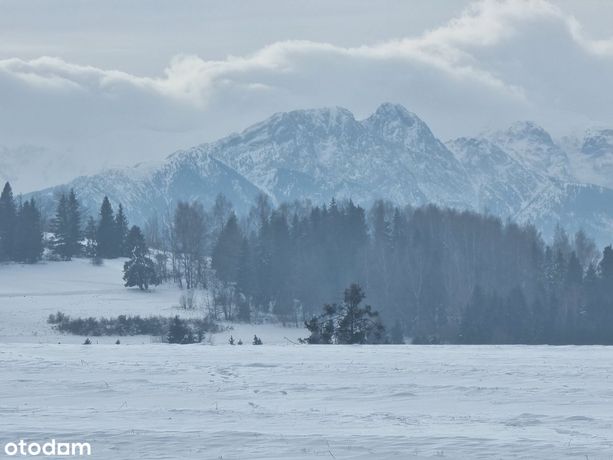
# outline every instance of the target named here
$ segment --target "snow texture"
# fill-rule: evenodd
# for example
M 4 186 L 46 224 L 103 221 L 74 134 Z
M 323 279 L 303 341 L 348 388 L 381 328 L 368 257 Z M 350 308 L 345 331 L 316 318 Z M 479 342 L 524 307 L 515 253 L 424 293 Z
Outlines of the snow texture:
M 17 439 L 42 440 L 53 439 L 90 441 L 96 459 L 301 459 L 324 458 L 385 460 L 441 457 L 453 459 L 546 459 L 609 458 L 613 453 L 611 398 L 609 367 L 613 351 L 606 347 L 450 346 L 319 346 L 269 345 L 257 346 L 89 345 L 65 345 L 4 344 L 0 351 L 0 366 L 3 376 L 0 382 L 0 439 L 5 442 Z
M 212 336 L 212 344 L 172 345 L 157 343 L 150 337 L 121 338 L 122 345 L 113 345 L 115 337 L 93 338 L 93 345 L 80 345 L 84 338 L 55 334 L 44 320 L 58 309 L 75 316 L 112 316 L 120 314 L 192 314 L 176 308 L 179 290 L 166 285 L 146 293 L 120 286 L 121 259 L 96 267 L 83 260 L 32 265 L 0 264 L 0 445 L 22 439 L 37 443 L 49 440 L 91 442 L 94 459 L 218 459 L 281 460 L 322 458 L 371 460 L 444 458 L 453 459 L 606 459 L 613 455 L 610 367 L 612 347 L 487 346 L 322 346 L 292 344 L 307 331 L 271 325 L 240 325 Z M 249 345 L 254 332 L 264 340 L 262 347 Z M 246 342 L 244 346 L 229 346 L 229 334 Z

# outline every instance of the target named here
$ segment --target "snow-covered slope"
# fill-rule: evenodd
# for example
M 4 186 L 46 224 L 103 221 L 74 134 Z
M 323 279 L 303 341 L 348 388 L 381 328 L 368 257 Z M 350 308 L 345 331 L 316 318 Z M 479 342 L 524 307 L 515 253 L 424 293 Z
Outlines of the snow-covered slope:
M 478 209 L 502 216 L 512 216 L 520 209 L 526 206 L 535 193 L 549 185 L 548 177 L 533 170 L 518 161 L 509 154 L 488 140 L 479 138 L 458 138 L 447 143 L 448 148 L 453 152 L 471 174 L 471 179 L 478 196 Z
M 491 133 L 487 133 L 482 136 L 491 141 L 529 169 L 537 173 L 551 176 L 563 180 L 571 180 L 570 166 L 568 156 L 560 146 L 554 142 L 550 134 L 534 122 L 528 121 L 521 121 L 512 124 L 509 128 Z
M 333 197 L 354 199 L 359 202 L 369 202 L 378 197 L 386 198 L 401 204 L 421 204 L 431 202 L 450 205 L 471 206 L 474 200 L 468 176 L 457 160 L 433 134 L 424 122 L 400 105 L 384 104 L 366 120 L 357 121 L 348 110 L 340 108 L 295 111 L 277 114 L 237 135 L 194 149 L 202 158 L 210 156 L 220 159 L 262 188 L 278 201 L 307 198 L 326 201 Z
M 571 138 L 568 144 L 573 170 L 578 178 L 585 183 L 591 183 L 606 187 L 613 188 L 613 129 L 590 129 L 585 132 L 583 136 Z
M 461 138 L 447 142 L 447 146 L 470 172 L 470 176 L 479 197 L 478 209 L 523 223 L 532 223 L 546 236 L 550 236 L 558 223 L 570 231 L 585 230 L 601 244 L 610 244 L 613 239 L 613 190 L 593 183 L 583 183 L 580 177 L 571 174 L 573 163 L 563 148 L 556 144 L 545 130 L 532 122 L 516 122 L 509 129 L 483 135 L 478 138 Z
M 243 176 L 221 161 L 211 156 L 201 156 L 193 152 L 183 152 L 170 156 L 167 161 L 157 164 L 140 164 L 130 168 L 109 170 L 93 176 L 82 176 L 64 186 L 50 188 L 31 194 L 39 200 L 48 213 L 52 212 L 53 205 L 57 192 L 63 189 L 75 188 L 84 207 L 93 213 L 99 208 L 102 199 L 106 194 L 113 203 L 122 203 L 126 208 L 131 221 L 135 223 L 141 223 L 155 213 L 164 216 L 174 207 L 179 200 L 199 201 L 206 206 L 212 205 L 218 193 L 222 193 L 234 203 L 238 210 L 245 210 L 247 206 L 261 190 Z
M 309 199 L 315 202 L 325 202 L 333 198 L 351 198 L 364 206 L 381 197 L 398 204 L 422 205 L 427 203 L 490 212 L 503 217 L 535 222 L 546 232 L 558 222 L 572 230 L 582 227 L 590 229 L 600 242 L 610 241 L 610 222 L 613 217 L 609 204 L 613 199 L 613 192 L 606 188 L 582 185 L 571 173 L 572 163 L 566 153 L 543 128 L 531 122 L 519 122 L 504 130 L 473 138 L 461 138 L 443 144 L 420 118 L 399 105 L 384 103 L 367 119 L 357 121 L 352 113 L 342 108 L 327 108 L 279 113 L 241 132 L 213 142 L 175 153 L 159 164 L 108 171 L 89 177 L 80 177 L 62 188 L 74 187 L 89 209 L 95 210 L 106 193 L 113 202 L 123 202 L 133 222 L 141 222 L 154 212 L 163 215 L 179 200 L 199 200 L 209 206 L 219 192 L 224 193 L 240 212 L 247 209 L 258 193 L 265 192 L 275 202 Z M 57 187 L 36 194 L 50 210 Z

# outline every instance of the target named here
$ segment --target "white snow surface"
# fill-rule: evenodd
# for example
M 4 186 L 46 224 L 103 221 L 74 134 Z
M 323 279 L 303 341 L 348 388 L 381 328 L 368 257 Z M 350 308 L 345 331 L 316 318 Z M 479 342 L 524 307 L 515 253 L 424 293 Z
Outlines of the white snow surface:
M 0 441 L 53 439 L 91 442 L 94 459 L 302 459 L 325 458 L 350 459 L 416 459 L 440 457 L 454 459 L 606 459 L 613 454 L 610 365 L 613 349 L 602 347 L 455 346 L 305 346 L 283 345 L 244 346 L 108 345 L 4 344 L 0 349 Z
M 12 264 L 0 264 L 0 342 L 59 343 L 82 343 L 86 337 L 60 334 L 47 323 L 48 316 L 60 311 L 74 318 L 83 317 L 107 318 L 122 315 L 159 316 L 170 317 L 174 316 L 198 318 L 206 315 L 202 308 L 187 310 L 179 306 L 179 300 L 184 291 L 170 284 L 153 287 L 150 292 L 143 292 L 136 288 L 124 288 L 122 278 L 122 270 L 125 259 L 105 260 L 103 266 L 93 266 L 88 259 L 75 259 L 69 262 L 44 262 L 32 265 Z M 220 324 L 226 331 L 211 335 L 207 339 L 207 343 L 225 343 L 230 335 L 250 343 L 255 333 L 268 343 L 288 343 L 306 335 L 305 329 L 285 328 L 270 324 Z M 94 343 L 114 343 L 119 338 L 122 343 L 144 343 L 159 342 L 161 338 L 145 336 L 127 337 L 90 337 Z
M 115 316 L 119 314 L 198 314 L 177 309 L 179 290 L 168 285 L 146 293 L 121 287 L 121 260 L 107 261 L 103 267 L 94 267 L 84 260 L 27 266 L 0 264 L 0 458 L 5 443 L 22 439 L 40 443 L 50 440 L 91 443 L 95 460 L 148 459 L 375 459 L 610 459 L 613 455 L 613 392 L 610 369 L 613 353 L 612 347 L 491 346 L 335 346 L 294 345 L 289 341 L 305 335 L 303 330 L 272 325 L 241 325 L 212 337 L 212 344 L 172 345 L 157 343 L 150 337 L 121 338 L 121 345 L 113 345 L 115 337 L 95 339 L 91 346 L 80 345 L 84 338 L 56 334 L 46 323 L 47 314 L 60 310 L 75 316 Z M 226 344 L 229 334 L 246 342 L 242 347 Z M 249 345 L 254 332 L 264 339 L 263 346 Z

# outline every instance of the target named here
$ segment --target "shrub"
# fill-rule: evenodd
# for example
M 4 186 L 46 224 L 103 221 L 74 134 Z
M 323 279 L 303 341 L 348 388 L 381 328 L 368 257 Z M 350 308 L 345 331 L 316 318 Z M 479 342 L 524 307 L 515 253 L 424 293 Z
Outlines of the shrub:
M 49 315 L 48 321 L 58 332 L 86 336 L 121 336 L 148 335 L 168 337 L 172 325 L 177 323 L 178 319 L 180 325 L 188 329 L 194 341 L 200 342 L 204 339 L 205 333 L 217 332 L 219 328 L 215 323 L 207 318 L 201 319 L 192 319 L 168 318 L 157 316 L 146 317 L 121 315 L 114 318 L 73 318 L 61 312 Z

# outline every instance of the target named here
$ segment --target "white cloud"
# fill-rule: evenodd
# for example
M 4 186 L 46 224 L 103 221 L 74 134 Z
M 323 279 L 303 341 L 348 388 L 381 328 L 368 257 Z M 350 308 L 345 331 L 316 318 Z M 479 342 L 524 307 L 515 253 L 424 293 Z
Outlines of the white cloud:
M 441 137 L 472 133 L 487 125 L 500 125 L 519 118 L 533 118 L 555 131 L 580 123 L 613 123 L 609 107 L 613 106 L 613 94 L 607 89 L 613 76 L 613 39 L 592 40 L 577 19 L 546 0 L 485 0 L 469 6 L 460 16 L 441 26 L 417 36 L 358 46 L 341 46 L 331 43 L 302 40 L 278 41 L 250 54 L 209 61 L 194 55 L 177 54 L 159 76 L 153 77 L 71 63 L 51 56 L 32 59 L 11 58 L 0 60 L 0 136 L 9 144 L 38 143 L 66 150 L 93 169 L 109 163 L 141 161 L 236 130 L 279 110 L 340 104 L 364 116 L 382 101 L 400 102 L 423 117 Z

